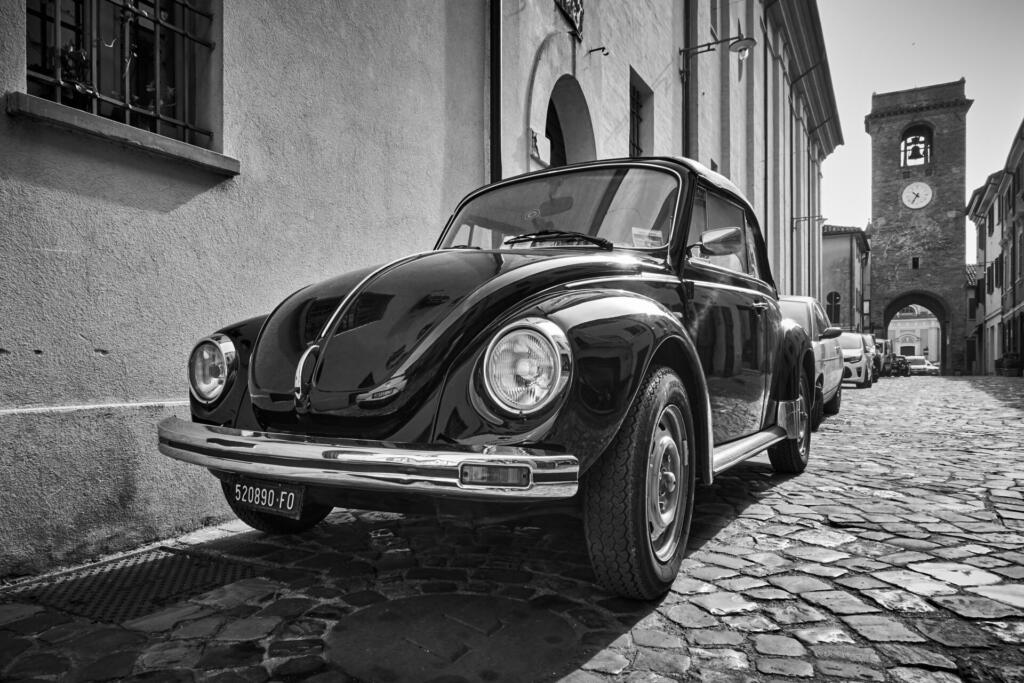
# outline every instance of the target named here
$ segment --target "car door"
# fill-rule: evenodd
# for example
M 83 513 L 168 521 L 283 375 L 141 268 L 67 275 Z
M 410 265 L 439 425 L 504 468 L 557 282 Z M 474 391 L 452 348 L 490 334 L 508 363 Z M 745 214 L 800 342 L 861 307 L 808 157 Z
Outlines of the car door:
M 758 431 L 764 420 L 774 338 L 767 331 L 777 329 L 781 317 L 773 288 L 759 278 L 759 263 L 749 242 L 751 218 L 740 204 L 711 188 L 698 187 L 695 191 L 687 242 L 691 247 L 683 258 L 682 275 L 686 288 L 692 288 L 692 309 L 687 324 L 698 351 L 707 381 L 714 416 L 713 431 L 715 445 L 725 443 Z M 716 241 L 724 235 L 728 236 L 728 245 Z

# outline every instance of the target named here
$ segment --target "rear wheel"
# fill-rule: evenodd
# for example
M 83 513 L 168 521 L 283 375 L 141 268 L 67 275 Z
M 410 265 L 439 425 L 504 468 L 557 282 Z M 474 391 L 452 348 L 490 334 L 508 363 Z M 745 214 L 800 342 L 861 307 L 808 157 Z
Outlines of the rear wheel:
M 781 473 L 802 473 L 808 464 L 811 432 L 809 404 L 810 392 L 809 382 L 805 373 L 801 370 L 799 386 L 799 421 L 800 425 L 797 437 L 785 440 L 769 448 L 769 459 L 774 470 Z
M 587 474 L 584 484 L 583 503 L 585 534 L 589 553 L 598 582 L 610 592 L 637 599 L 653 599 L 668 591 L 676 577 L 686 546 L 692 514 L 695 479 L 695 443 L 692 417 L 684 385 L 676 373 L 667 368 L 657 368 L 651 372 L 612 443 Z
M 221 480 L 224 496 L 235 515 L 246 524 L 255 529 L 270 534 L 291 534 L 300 533 L 312 528 L 325 518 L 333 510 L 331 506 L 308 502 L 304 502 L 299 519 L 294 519 L 250 509 L 240 506 L 233 500 L 231 484 Z

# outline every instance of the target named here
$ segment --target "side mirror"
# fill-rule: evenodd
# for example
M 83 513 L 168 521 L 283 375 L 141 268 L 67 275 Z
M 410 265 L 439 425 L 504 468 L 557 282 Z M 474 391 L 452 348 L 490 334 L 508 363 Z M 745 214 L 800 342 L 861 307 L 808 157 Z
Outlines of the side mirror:
M 842 333 L 842 328 L 834 326 L 830 326 L 823 331 L 820 336 L 820 339 L 831 339 L 839 337 Z
M 725 227 L 706 231 L 701 234 L 700 241 L 687 247 L 688 252 L 695 247 L 699 248 L 700 256 L 723 256 L 736 254 L 741 252 L 744 246 L 742 229 L 738 227 Z

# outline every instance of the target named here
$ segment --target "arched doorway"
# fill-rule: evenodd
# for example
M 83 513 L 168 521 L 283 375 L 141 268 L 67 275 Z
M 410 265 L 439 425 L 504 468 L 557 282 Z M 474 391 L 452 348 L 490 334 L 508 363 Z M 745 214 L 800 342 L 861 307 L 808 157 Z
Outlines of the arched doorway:
M 569 74 L 561 76 L 555 83 L 548 101 L 545 125 L 545 135 L 549 141 L 550 149 L 548 163 L 551 167 L 596 159 L 596 146 L 589 108 L 578 81 Z
M 883 331 L 893 343 L 894 352 L 903 355 L 921 355 L 937 360 L 944 374 L 949 374 L 953 363 L 949 351 L 950 315 L 951 308 L 943 298 L 930 292 L 914 291 L 904 293 L 893 299 L 886 306 L 883 318 Z M 909 354 L 903 352 L 911 348 L 915 351 Z M 922 309 L 930 312 L 931 316 L 924 314 Z M 938 329 L 936 334 L 933 330 L 936 322 Z M 892 333 L 894 329 L 902 330 L 898 333 Z M 935 322 L 930 322 L 933 315 Z

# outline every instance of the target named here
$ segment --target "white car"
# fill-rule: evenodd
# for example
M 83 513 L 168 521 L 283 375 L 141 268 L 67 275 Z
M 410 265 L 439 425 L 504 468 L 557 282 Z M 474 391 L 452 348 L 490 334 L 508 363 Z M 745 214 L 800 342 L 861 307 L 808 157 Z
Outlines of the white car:
M 872 358 L 863 335 L 855 332 L 843 332 L 838 338 L 843 350 L 844 362 L 843 382 L 854 382 L 858 388 L 870 388 L 873 383 L 873 369 Z
M 911 375 L 940 375 L 940 368 L 934 364 L 924 356 L 906 356 Z
M 822 420 L 824 414 L 833 415 L 839 413 L 842 397 L 842 381 L 844 366 L 842 349 L 837 339 L 841 333 L 841 328 L 832 326 L 824 309 L 815 298 L 806 296 L 779 296 L 779 302 L 783 315 L 801 325 L 810 337 L 815 358 L 814 394 L 811 417 L 812 430 L 817 430 Z

